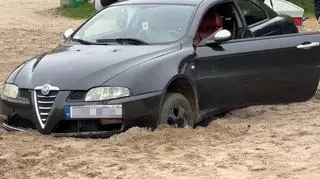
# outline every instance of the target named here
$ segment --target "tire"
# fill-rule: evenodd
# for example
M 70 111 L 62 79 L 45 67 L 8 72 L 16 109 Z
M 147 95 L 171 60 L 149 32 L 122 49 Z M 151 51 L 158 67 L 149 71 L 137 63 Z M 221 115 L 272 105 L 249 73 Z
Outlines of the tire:
M 172 127 L 175 128 L 189 128 L 189 127 L 193 128 L 194 126 L 194 112 L 186 97 L 185 97 L 179 93 L 168 93 L 166 96 L 160 112 L 159 124 L 167 124 Z

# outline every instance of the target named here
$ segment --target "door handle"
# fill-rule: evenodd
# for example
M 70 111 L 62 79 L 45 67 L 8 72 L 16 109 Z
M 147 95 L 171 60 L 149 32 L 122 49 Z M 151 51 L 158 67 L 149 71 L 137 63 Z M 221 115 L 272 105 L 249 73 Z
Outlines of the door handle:
M 318 42 L 312 42 L 314 43 L 304 44 L 306 45 L 302 44 L 297 46 L 298 49 L 310 49 L 311 48 L 320 46 L 320 43 Z

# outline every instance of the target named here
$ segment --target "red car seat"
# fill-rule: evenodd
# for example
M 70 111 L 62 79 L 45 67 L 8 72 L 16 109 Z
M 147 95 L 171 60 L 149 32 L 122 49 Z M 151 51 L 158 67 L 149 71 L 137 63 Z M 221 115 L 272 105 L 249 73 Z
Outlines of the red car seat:
M 198 43 L 202 40 L 206 38 L 212 34 L 219 29 L 223 27 L 223 20 L 219 13 L 215 12 L 210 12 L 206 13 L 202 20 L 196 35 L 195 41 Z

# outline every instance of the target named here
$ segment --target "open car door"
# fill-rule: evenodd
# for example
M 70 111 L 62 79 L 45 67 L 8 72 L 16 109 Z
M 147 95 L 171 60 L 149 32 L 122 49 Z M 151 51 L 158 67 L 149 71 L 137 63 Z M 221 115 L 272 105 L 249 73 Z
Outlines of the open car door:
M 199 94 L 199 99 L 200 109 L 227 108 L 242 107 L 252 105 L 285 103 L 294 102 L 305 101 L 314 96 L 318 85 L 320 74 L 320 33 L 312 33 L 308 34 L 300 34 L 284 35 L 233 40 L 219 43 L 213 40 L 206 41 L 196 49 L 197 59 L 196 65 L 197 75 L 197 86 Z

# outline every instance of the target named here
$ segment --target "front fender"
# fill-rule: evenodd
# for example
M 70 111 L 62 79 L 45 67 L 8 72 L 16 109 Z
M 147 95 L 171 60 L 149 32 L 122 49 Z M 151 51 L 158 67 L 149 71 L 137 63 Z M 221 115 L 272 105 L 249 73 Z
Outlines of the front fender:
M 28 60 L 27 60 L 21 64 L 13 70 L 13 73 L 12 71 L 6 80 L 6 83 L 15 83 L 15 80 L 17 76 L 24 66 L 31 61 L 31 60 L 37 58 L 35 57 L 32 58 Z

